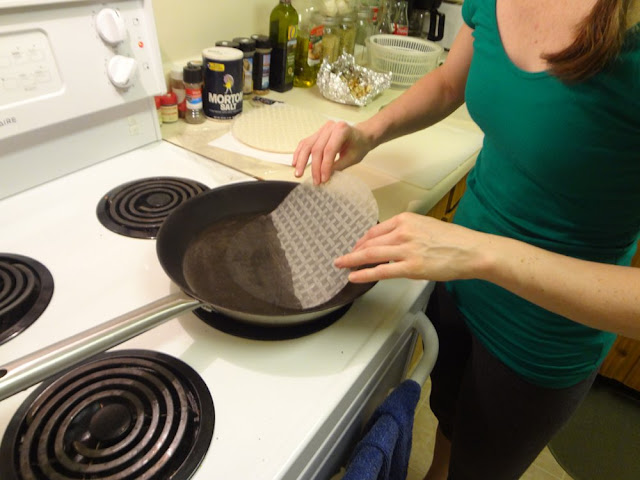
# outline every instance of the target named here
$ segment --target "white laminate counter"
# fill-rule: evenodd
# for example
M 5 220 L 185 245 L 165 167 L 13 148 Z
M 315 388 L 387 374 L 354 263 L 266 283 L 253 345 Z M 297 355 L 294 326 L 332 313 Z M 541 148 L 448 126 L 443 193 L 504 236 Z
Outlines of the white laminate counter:
M 473 167 L 479 148 L 464 154 L 459 153 L 458 143 L 463 141 L 478 143 L 479 130 L 468 114 L 464 105 L 436 126 L 385 144 L 382 156 L 377 148 L 358 165 L 349 168 L 348 172 L 359 177 L 370 186 L 378 202 L 381 221 L 403 211 L 427 212 Z M 278 180 L 299 181 L 294 177 L 292 167 L 257 159 L 209 145 L 211 141 L 228 132 L 232 121 L 207 120 L 203 124 L 197 125 L 188 124 L 181 120 L 175 123 L 161 125 L 163 138 L 167 141 L 262 180 Z M 309 89 L 295 88 L 285 93 L 270 92 L 267 97 L 312 110 L 350 122 L 357 122 L 368 118 L 403 92 L 403 90 L 389 89 L 365 107 L 342 105 L 323 98 L 316 86 Z M 392 164 L 384 165 L 387 156 L 392 157 L 395 150 L 403 157 L 410 149 L 415 168 L 398 169 Z M 437 181 L 425 188 L 423 183 L 413 181 L 413 177 L 428 177 L 431 171 L 437 172 Z M 253 108 L 248 98 L 244 99 L 244 111 Z M 424 157 L 425 172 L 419 172 L 422 156 Z M 311 175 L 308 167 L 302 181 Z M 389 162 L 403 161 L 396 158 L 389 158 Z M 456 141 L 451 140 L 452 131 Z M 366 164 L 370 156 L 371 165 Z

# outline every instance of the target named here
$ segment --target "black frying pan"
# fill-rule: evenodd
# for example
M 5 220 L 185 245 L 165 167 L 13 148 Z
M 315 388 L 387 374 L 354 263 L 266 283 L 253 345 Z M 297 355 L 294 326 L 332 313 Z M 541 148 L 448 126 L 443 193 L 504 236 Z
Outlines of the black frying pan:
M 179 286 L 181 290 L 140 308 L 11 362 L 0 367 L 0 401 L 88 358 L 123 342 L 183 313 L 202 307 L 215 310 L 241 321 L 277 326 L 298 324 L 310 321 L 350 303 L 371 288 L 373 284 L 349 284 L 333 298 L 324 304 L 308 309 L 294 309 L 279 307 L 268 302 L 248 301 L 248 294 L 232 282 L 223 283 L 223 288 L 206 295 L 191 288 L 184 273 L 193 244 L 214 224 L 222 220 L 249 215 L 257 216 L 270 213 L 297 184 L 292 182 L 267 181 L 260 182 L 253 181 L 225 186 L 208 191 L 189 200 L 172 212 L 166 219 L 157 236 L 157 252 L 160 263 L 170 278 Z M 210 265 L 204 265 L 204 271 L 216 273 L 213 261 Z
M 293 182 L 275 181 L 250 181 L 216 188 L 194 197 L 176 209 L 167 217 L 157 235 L 157 253 L 159 261 L 167 274 L 184 292 L 206 304 L 209 308 L 239 320 L 270 325 L 280 325 L 300 323 L 317 318 L 352 302 L 375 284 L 348 284 L 335 296 L 327 302 L 312 308 L 289 308 L 255 298 L 234 281 L 227 271 L 225 258 L 217 258 L 224 254 L 226 246 L 212 245 L 212 255 L 200 253 L 194 256 L 193 251 L 197 244 L 202 249 L 202 241 L 198 242 L 205 233 L 208 242 L 233 242 L 234 232 L 210 232 L 210 226 L 220 224 L 230 229 L 241 228 L 245 222 L 235 224 L 219 223 L 222 219 L 237 218 L 251 220 L 254 216 L 267 214 L 274 210 L 297 184 Z M 206 265 L 189 265 L 194 262 L 203 258 Z M 274 283 L 282 280 L 274 278 Z M 257 237 L 256 242 L 263 241 Z

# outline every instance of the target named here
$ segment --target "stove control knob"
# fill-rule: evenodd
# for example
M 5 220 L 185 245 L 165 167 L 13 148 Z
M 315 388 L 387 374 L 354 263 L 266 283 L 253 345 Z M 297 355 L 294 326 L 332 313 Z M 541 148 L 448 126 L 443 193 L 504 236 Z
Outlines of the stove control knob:
M 96 27 L 99 34 L 103 41 L 108 44 L 114 46 L 124 41 L 126 38 L 127 33 L 124 20 L 118 11 L 111 8 L 103 8 L 98 14 L 96 18 Z
M 116 55 L 110 59 L 107 68 L 108 77 L 115 86 L 119 88 L 128 88 L 132 84 L 137 68 L 137 61 L 133 58 L 120 55 Z

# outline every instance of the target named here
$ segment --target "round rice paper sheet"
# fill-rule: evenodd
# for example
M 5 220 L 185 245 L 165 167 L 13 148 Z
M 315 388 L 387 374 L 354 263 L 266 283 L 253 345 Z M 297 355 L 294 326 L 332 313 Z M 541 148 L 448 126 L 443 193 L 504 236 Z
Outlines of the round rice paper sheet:
M 278 103 L 270 106 L 257 108 L 237 116 L 233 123 L 231 130 L 233 136 L 239 141 L 251 147 L 264 151 L 279 153 L 293 153 L 300 141 L 318 131 L 328 119 L 323 115 L 313 111 L 281 103 Z

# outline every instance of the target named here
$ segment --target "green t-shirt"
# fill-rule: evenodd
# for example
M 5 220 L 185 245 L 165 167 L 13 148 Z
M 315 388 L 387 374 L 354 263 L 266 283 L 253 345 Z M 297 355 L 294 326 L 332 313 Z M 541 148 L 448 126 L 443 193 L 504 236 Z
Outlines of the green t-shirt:
M 627 33 L 625 49 L 614 65 L 587 81 L 569 87 L 545 72 L 527 73 L 511 63 L 503 48 L 496 21 L 496 0 L 466 0 L 463 6 L 463 19 L 474 31 L 474 52 L 466 88 L 467 107 L 472 117 L 486 135 L 475 168 L 469 173 L 467 190 L 457 211 L 455 222 L 474 229 L 514 238 L 565 255 L 607 263 L 629 265 L 640 230 L 640 36 L 636 30 Z M 491 283 L 477 280 L 465 280 L 447 284 L 471 329 L 491 352 L 522 376 L 537 384 L 554 388 L 570 386 L 587 377 L 603 360 L 615 338 L 613 334 L 592 329 L 545 310 Z

